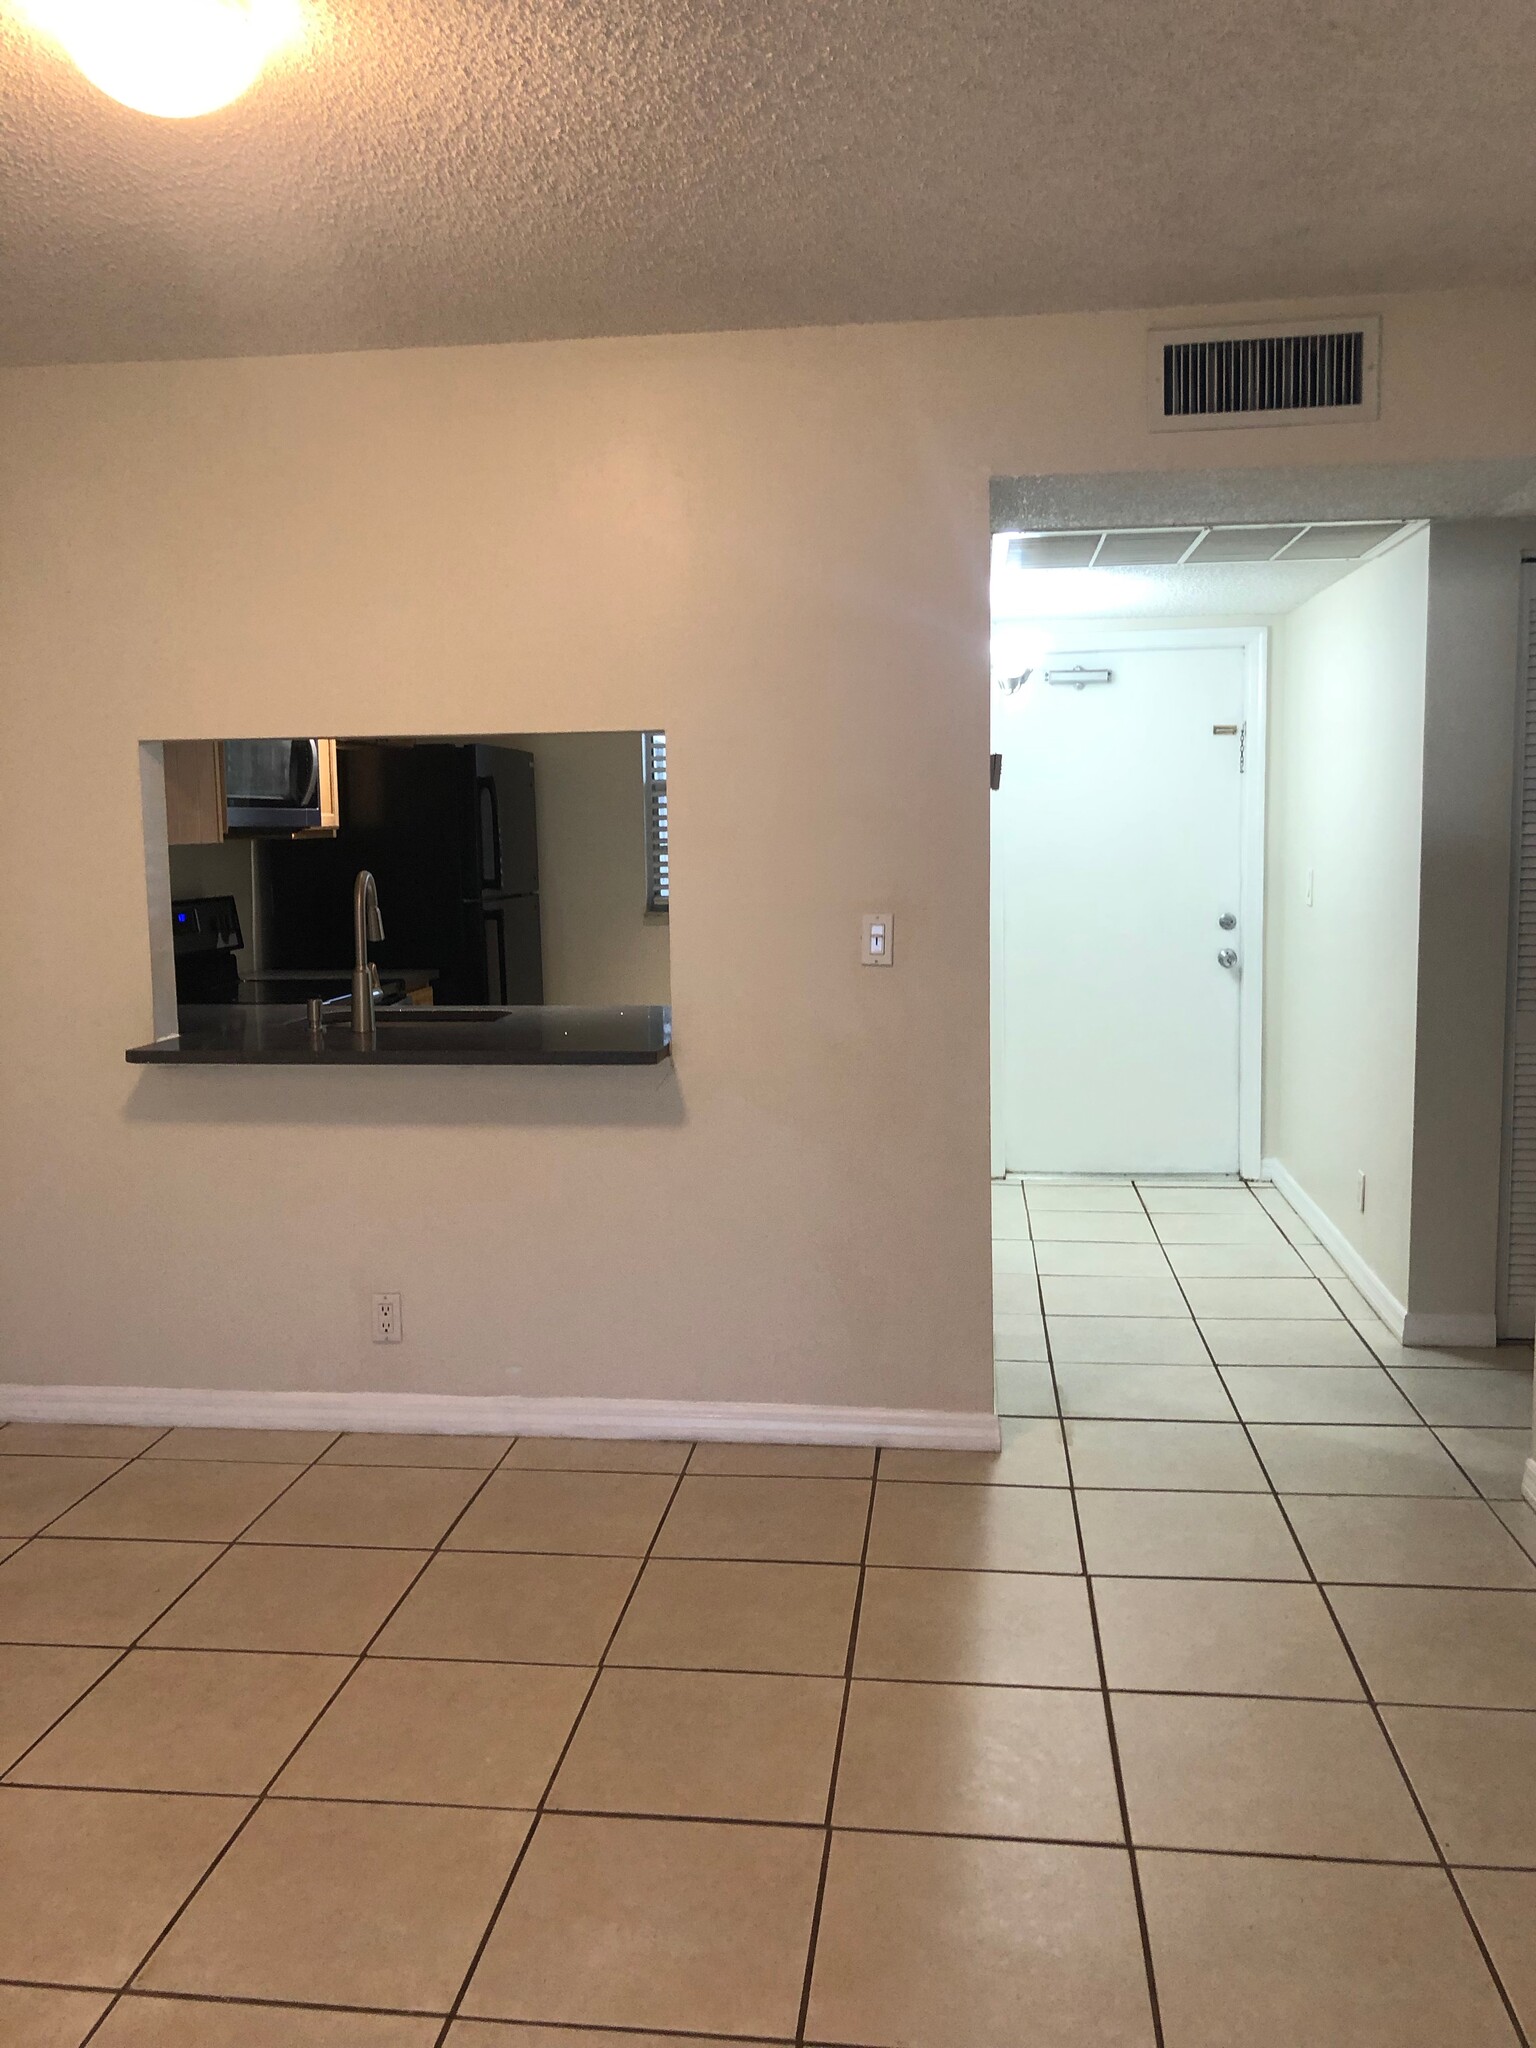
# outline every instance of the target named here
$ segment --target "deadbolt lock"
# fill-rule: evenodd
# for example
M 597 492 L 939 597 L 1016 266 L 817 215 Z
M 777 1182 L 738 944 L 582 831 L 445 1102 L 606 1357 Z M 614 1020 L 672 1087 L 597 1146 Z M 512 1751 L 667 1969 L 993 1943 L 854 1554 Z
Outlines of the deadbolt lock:
M 1238 920 L 1232 912 L 1223 912 L 1218 919 L 1219 928 L 1224 931 L 1232 931 L 1236 926 Z

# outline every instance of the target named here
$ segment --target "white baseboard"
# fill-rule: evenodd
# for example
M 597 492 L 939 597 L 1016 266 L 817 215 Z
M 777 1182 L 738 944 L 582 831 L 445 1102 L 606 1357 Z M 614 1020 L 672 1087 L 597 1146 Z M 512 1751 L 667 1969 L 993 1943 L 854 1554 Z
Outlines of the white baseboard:
M 1522 1485 L 1522 1497 L 1536 1511 L 1536 1456 L 1527 1460 L 1523 1470 Z
M 1491 1348 L 1499 1342 L 1496 1314 L 1428 1314 L 1408 1311 L 1401 1341 L 1409 1348 Z
M 1263 1164 L 1264 1176 L 1313 1230 L 1319 1242 L 1328 1251 L 1395 1338 L 1404 1343 L 1409 1312 L 1279 1159 L 1266 1159 Z M 1443 1340 L 1419 1338 L 1420 1343 Z
M 842 1407 L 814 1405 L 424 1394 L 401 1392 L 240 1391 L 180 1388 L 0 1384 L 0 1420 L 290 1429 L 296 1428 L 391 1433 L 520 1435 L 997 1450 L 1001 1442 L 999 1421 L 992 1412 Z
M 1494 1312 L 1441 1314 L 1408 1311 L 1311 1196 L 1301 1186 L 1280 1160 L 1265 1160 L 1264 1175 L 1310 1227 L 1395 1338 L 1409 1348 L 1491 1347 L 1497 1343 L 1497 1321 Z

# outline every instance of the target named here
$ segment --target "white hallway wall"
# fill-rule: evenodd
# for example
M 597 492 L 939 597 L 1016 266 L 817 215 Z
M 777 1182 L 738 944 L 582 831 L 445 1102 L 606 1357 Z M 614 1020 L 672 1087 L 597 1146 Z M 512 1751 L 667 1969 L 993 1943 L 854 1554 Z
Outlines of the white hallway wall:
M 1529 297 L 1429 295 L 1390 302 L 1382 421 L 1245 434 L 1151 435 L 1144 420 L 1144 317 L 1136 314 L 295 359 L 15 371 L 0 376 L 0 651 L 6 732 L 0 767 L 0 1152 L 7 1164 L 0 1311 L 7 1373 L 18 1381 L 668 1397 L 976 1409 L 990 1404 L 987 1237 L 987 486 L 989 475 L 1493 458 L 1536 452 Z M 674 745 L 676 1067 L 655 1073 L 132 1071 L 120 1051 L 152 1026 L 136 743 L 215 731 L 516 731 L 632 727 L 662 723 Z M 881 975 L 857 967 L 858 914 L 871 906 L 896 914 L 898 967 Z M 366 1295 L 402 1290 L 407 1342 L 382 1352 L 366 1341 Z M 1475 340 L 1479 377 L 1456 372 Z
M 1266 912 L 1265 1152 L 1284 1166 L 1400 1302 L 1408 1297 L 1429 549 L 1424 529 L 1279 619 L 1272 642 Z M 1367 1174 L 1367 1208 L 1357 1208 L 1357 1173 Z
M 1269 797 L 1266 1155 L 1280 1162 L 1409 1317 L 1410 1340 L 1492 1342 L 1496 1292 L 1520 560 L 1536 529 L 1519 521 L 1439 521 L 1283 617 L 1275 634 Z M 1366 1208 L 1358 1206 L 1358 1173 L 1366 1173 Z

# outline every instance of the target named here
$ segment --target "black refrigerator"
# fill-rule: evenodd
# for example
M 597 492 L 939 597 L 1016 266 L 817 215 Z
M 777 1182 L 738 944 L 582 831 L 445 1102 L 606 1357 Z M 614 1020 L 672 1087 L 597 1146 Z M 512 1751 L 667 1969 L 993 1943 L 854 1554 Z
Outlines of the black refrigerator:
M 370 949 L 380 968 L 435 969 L 435 1001 L 455 1004 L 536 1005 L 544 1001 L 534 760 L 526 751 L 496 746 L 367 742 L 341 745 L 338 756 L 339 832 L 331 839 L 264 840 L 261 856 L 267 967 L 319 969 L 350 965 L 353 953 L 352 886 L 358 869 L 370 869 L 376 880 L 386 937 Z

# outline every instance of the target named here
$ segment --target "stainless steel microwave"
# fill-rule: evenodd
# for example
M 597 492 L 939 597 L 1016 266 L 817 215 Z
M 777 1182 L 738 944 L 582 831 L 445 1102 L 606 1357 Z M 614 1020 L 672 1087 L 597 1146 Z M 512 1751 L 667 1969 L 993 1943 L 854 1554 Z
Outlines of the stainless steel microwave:
M 224 774 L 227 832 L 233 833 L 306 831 L 320 828 L 324 822 L 320 740 L 314 739 L 231 741 L 224 742 Z

